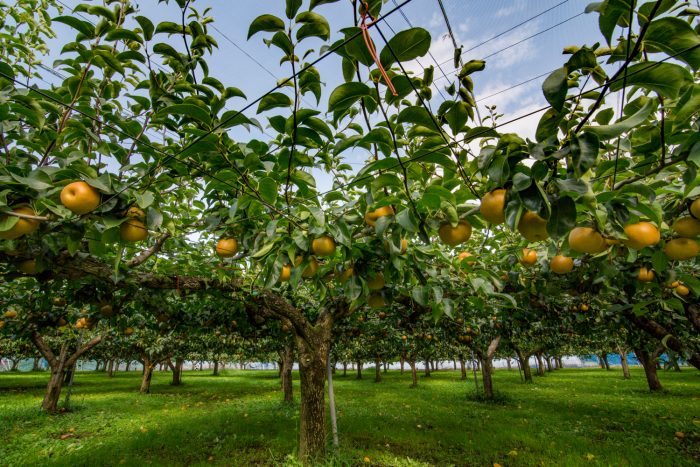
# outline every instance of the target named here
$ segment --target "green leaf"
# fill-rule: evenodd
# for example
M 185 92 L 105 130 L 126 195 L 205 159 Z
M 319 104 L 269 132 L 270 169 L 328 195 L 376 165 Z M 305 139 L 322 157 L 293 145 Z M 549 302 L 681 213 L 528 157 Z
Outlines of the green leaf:
M 334 150 L 334 155 L 336 156 L 342 152 L 354 146 L 362 139 L 362 135 L 355 135 L 342 139 L 335 145 Z
M 76 17 L 72 16 L 59 16 L 52 19 L 51 21 L 65 24 L 75 29 L 81 33 L 88 38 L 93 38 L 95 34 L 95 29 L 93 25 L 86 21 L 81 20 Z
M 209 125 L 211 122 L 211 118 L 207 110 L 196 105 L 192 104 L 175 104 L 162 109 L 158 114 L 164 115 L 173 114 L 185 116 L 202 123 Z
M 278 185 L 276 181 L 270 177 L 263 177 L 258 183 L 258 190 L 262 198 L 267 202 L 271 204 L 277 200 L 278 194 Z
M 625 119 L 617 122 L 611 125 L 591 126 L 586 126 L 585 131 L 593 134 L 603 141 L 614 138 L 630 130 L 644 122 L 656 108 L 657 101 L 654 99 L 647 99 L 644 105 L 636 113 Z
M 324 40 L 330 39 L 330 27 L 326 18 L 316 13 L 309 11 L 299 13 L 296 18 L 297 23 L 305 23 L 297 32 L 296 35 L 297 40 L 300 41 L 307 37 L 318 37 Z
M 244 115 L 238 111 L 231 110 L 224 113 L 221 117 L 220 122 L 218 126 L 220 128 L 230 128 L 234 126 L 241 125 L 249 125 L 254 123 Z
M 700 84 L 692 84 L 681 97 L 676 105 L 673 126 L 674 131 L 679 127 L 685 124 L 694 116 L 698 115 L 700 112 Z
M 423 56 L 429 51 L 431 43 L 431 37 L 429 32 L 422 28 L 416 27 L 397 33 L 394 37 L 389 40 L 387 45 L 382 50 L 380 54 L 380 61 L 385 68 L 389 67 L 397 60 L 403 62 L 411 60 Z
M 361 98 L 370 94 L 370 89 L 366 84 L 355 82 L 348 82 L 341 85 L 334 89 L 329 98 L 328 109 L 336 115 L 342 114 L 353 105 Z
M 97 55 L 103 60 L 108 67 L 121 74 L 124 75 L 125 71 L 120 61 L 110 52 L 103 50 L 96 50 L 95 53 Z
M 468 105 L 460 100 L 459 102 L 455 103 L 445 115 L 445 119 L 450 127 L 454 135 L 458 134 L 465 126 L 469 118 Z
M 249 39 L 255 34 L 262 31 L 270 32 L 283 31 L 285 27 L 284 21 L 276 16 L 269 14 L 263 14 L 265 15 L 258 16 L 251 24 L 248 31 L 247 39 Z
M 19 218 L 15 216 L 11 216 L 7 215 L 8 216 L 4 216 L 0 217 L 0 232 L 4 232 L 9 230 L 13 228 L 17 223 L 20 219 Z
M 568 73 L 566 68 L 563 67 L 551 73 L 545 80 L 542 85 L 543 93 L 546 99 L 551 106 L 558 111 L 561 111 L 565 102 L 568 90 L 567 79 Z
M 138 193 L 134 195 L 138 206 L 143 209 L 147 208 L 153 204 L 155 198 L 153 193 L 147 191 L 142 194 Z
M 277 92 L 273 92 L 263 97 L 263 98 L 260 102 L 256 113 L 260 113 L 264 111 L 279 107 L 288 107 L 292 105 L 292 101 L 290 97 L 283 93 Z
M 438 130 L 434 121 L 429 112 L 423 106 L 411 106 L 403 109 L 399 114 L 397 118 L 397 123 L 410 123 L 420 125 L 432 130 Z
M 660 50 L 686 63 L 696 70 L 700 67 L 700 38 L 688 22 L 676 17 L 668 16 L 651 21 L 644 39 L 645 46 Z
M 576 221 L 576 205 L 573 199 L 568 196 L 564 196 L 551 203 L 551 214 L 547 224 L 547 231 L 551 237 L 557 239 L 562 237 L 568 233 L 575 225 Z
M 109 41 L 118 41 L 116 40 L 132 41 L 140 43 L 143 43 L 143 39 L 134 31 L 122 28 L 118 28 L 111 31 L 106 34 L 105 39 Z
M 180 54 L 171 46 L 167 44 L 163 43 L 158 43 L 153 46 L 153 52 L 162 55 L 166 57 L 171 57 L 177 60 L 181 60 Z
M 274 242 L 272 242 L 265 245 L 259 250 L 258 251 L 251 255 L 251 257 L 256 259 L 259 258 L 266 256 L 272 249 L 275 245 Z
M 397 213 L 396 220 L 402 228 L 409 232 L 418 232 L 418 227 L 415 221 L 413 213 L 410 209 L 405 209 Z
M 155 29 L 154 25 L 151 20 L 144 16 L 136 16 L 134 19 L 137 21 L 143 32 L 144 37 L 145 41 L 150 41 L 153 37 Z
M 328 4 L 336 2 L 340 0 L 311 0 L 310 5 L 310 9 L 312 10 L 317 6 L 324 4 Z
M 362 138 L 361 143 L 370 144 L 378 144 L 387 146 L 392 147 L 393 141 L 390 133 L 387 129 L 383 128 L 374 128 L 369 132 Z
M 183 26 L 179 23 L 174 22 L 170 21 L 163 21 L 158 24 L 155 30 L 155 34 L 164 33 L 171 35 L 181 35 L 183 32 Z
M 693 82 L 692 76 L 688 70 L 681 66 L 676 64 L 663 62 L 642 62 L 628 67 L 627 73 L 626 86 L 638 86 L 653 91 L 657 92 L 661 95 L 668 98 L 677 98 L 681 88 Z M 621 90 L 623 86 L 623 79 L 618 79 L 612 82 L 609 90 L 613 92 Z
M 317 225 L 322 228 L 326 226 L 325 214 L 323 210 L 315 205 L 311 204 L 308 207 L 309 212 L 310 212 L 316 221 Z
M 549 108 L 540 119 L 536 131 L 536 139 L 538 142 L 542 142 L 558 134 L 559 124 L 562 118 L 562 113 L 553 108 Z
M 580 134 L 571 137 L 571 143 L 570 147 L 572 160 L 576 175 L 579 177 L 590 169 L 596 163 L 599 152 L 599 137 L 594 133 L 589 131 L 585 131 Z
M 299 9 L 303 3 L 302 0 L 286 0 L 286 5 L 285 12 L 288 19 L 292 19 Z
M 275 45 L 284 52 L 286 56 L 292 56 L 294 47 L 288 35 L 281 31 L 277 31 L 270 40 L 263 40 L 268 45 Z
M 0 77 L 2 78 L 6 77 L 11 80 L 15 78 L 15 75 L 13 70 L 11 66 L 8 64 L 4 62 L 0 61 Z

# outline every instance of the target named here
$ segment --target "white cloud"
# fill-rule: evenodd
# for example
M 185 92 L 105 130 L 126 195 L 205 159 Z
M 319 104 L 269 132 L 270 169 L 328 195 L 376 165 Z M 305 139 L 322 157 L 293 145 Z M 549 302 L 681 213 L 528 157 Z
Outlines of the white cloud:
M 509 111 L 512 107 L 520 107 L 534 103 L 541 103 L 542 99 L 538 81 L 534 81 L 518 87 L 510 89 L 508 89 L 516 83 L 509 83 L 499 80 L 497 81 L 492 81 L 482 89 L 477 89 L 477 93 L 476 97 L 480 107 L 496 105 L 498 110 L 501 112 Z
M 522 0 L 517 0 L 510 6 L 502 8 L 496 11 L 495 16 L 497 18 L 501 18 L 509 16 L 519 12 L 523 11 L 525 7 L 525 2 Z

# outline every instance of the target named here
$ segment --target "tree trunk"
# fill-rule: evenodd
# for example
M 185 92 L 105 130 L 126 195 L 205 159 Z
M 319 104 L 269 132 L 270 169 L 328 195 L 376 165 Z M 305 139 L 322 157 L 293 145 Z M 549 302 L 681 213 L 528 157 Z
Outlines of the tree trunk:
M 128 372 L 130 371 L 130 367 L 132 362 L 131 360 L 127 360 L 126 365 L 125 371 Z
M 219 362 L 217 358 L 216 360 L 214 360 L 213 376 L 219 376 Z
M 508 357 L 506 360 L 507 368 L 507 370 L 510 371 L 512 370 L 511 361 L 510 357 L 509 359 Z
M 10 359 L 11 363 L 11 367 L 10 371 L 16 371 L 18 370 L 18 366 L 20 362 L 20 359 Z
M 347 376 L 347 370 L 348 364 L 347 362 L 343 362 L 342 364 L 343 368 L 343 372 L 342 376 L 345 377 Z
M 493 388 L 492 375 L 492 361 L 486 357 L 481 360 L 481 367 L 482 379 L 484 394 L 485 399 L 489 400 L 493 400 L 494 396 Z
M 113 377 L 114 361 L 113 359 L 110 359 L 108 365 L 107 371 L 110 378 Z
M 425 377 L 431 377 L 431 371 L 430 364 L 430 360 L 426 359 L 425 362 Z
M 457 364 L 456 359 L 453 359 L 453 371 L 456 371 L 457 369 Z
M 41 409 L 46 412 L 53 413 L 57 411 L 57 406 L 61 391 L 62 385 L 64 381 L 64 371 L 65 355 L 62 351 L 62 356 L 58 358 L 63 360 L 56 365 L 51 365 L 51 375 L 44 398 L 41 405 Z
M 411 359 L 410 358 L 409 363 L 411 369 L 412 377 L 412 382 L 411 387 L 417 387 L 418 383 L 418 379 L 415 359 Z
M 661 341 L 665 342 L 665 346 L 676 352 L 688 355 L 688 363 L 700 370 L 700 353 L 696 348 L 690 347 L 686 347 L 684 342 L 679 339 L 668 330 L 655 321 L 650 319 L 645 316 L 637 316 L 633 313 L 628 312 L 624 314 L 630 321 L 650 335 Z M 698 308 L 692 305 L 687 307 L 685 311 L 694 310 Z M 696 313 L 694 317 L 699 317 Z
M 546 370 L 548 372 L 552 372 L 552 368 L 550 358 L 546 356 L 542 358 L 544 359 Z
M 545 374 L 543 361 L 542 356 L 542 354 L 538 352 L 536 355 L 537 363 L 537 375 L 540 376 L 544 376 Z
M 405 355 L 402 354 L 400 358 L 400 374 L 403 375 L 404 371 L 405 359 Z
M 172 380 L 171 385 L 178 386 L 182 384 L 182 370 L 184 359 L 180 358 L 176 358 L 174 364 L 171 363 L 172 376 Z
M 40 370 L 39 365 L 39 358 L 35 358 L 33 359 L 32 368 L 31 372 L 35 372 Z
M 358 361 L 357 364 L 357 375 L 356 379 L 362 379 L 362 375 L 363 363 Z
M 460 357 L 459 360 L 460 364 L 461 376 L 461 380 L 465 380 L 467 379 L 467 375 L 465 362 L 464 358 Z
M 487 400 L 494 400 L 494 395 L 492 377 L 492 361 L 495 353 L 500 342 L 500 335 L 491 341 L 485 354 L 478 349 L 477 353 L 481 362 L 482 381 L 484 390 L 484 398 Z
M 143 359 L 144 371 L 141 384 L 140 391 L 142 393 L 150 393 L 150 389 L 151 381 L 156 362 L 152 362 L 148 356 L 144 356 Z
M 64 367 L 64 380 L 63 382 L 64 384 L 69 382 L 73 376 L 73 374 L 75 370 L 75 364 L 74 364 L 70 366 L 66 365 Z
M 388 373 L 388 364 L 385 360 L 383 363 L 383 371 L 385 374 Z
M 644 368 L 645 374 L 650 391 L 653 392 L 662 391 L 663 388 L 658 378 L 656 365 L 654 360 L 655 359 L 649 352 L 642 348 L 634 349 L 635 354 Z
M 294 359 L 294 349 L 292 343 L 288 343 L 284 348 L 282 352 L 281 366 L 282 366 L 281 374 L 284 403 L 291 404 L 293 403 L 293 386 L 292 371 Z
M 380 383 L 382 379 L 381 370 L 381 361 L 378 357 L 375 360 L 375 383 Z
M 521 367 L 523 371 L 524 378 L 524 382 L 529 383 L 533 383 L 532 374 L 529 362 L 530 355 L 523 352 L 519 349 L 516 348 L 515 351 Z
M 561 370 L 562 368 L 563 370 L 564 366 L 563 362 L 562 357 L 558 357 L 557 359 L 558 361 L 558 365 Z
M 607 353 L 601 353 L 600 357 L 601 363 L 602 368 L 603 368 L 609 371 L 610 369 L 610 367 L 607 356 Z
M 325 386 L 327 367 L 327 362 L 332 336 L 332 318 L 328 315 L 325 319 L 319 318 L 315 326 L 306 329 L 304 338 L 296 334 L 295 338 L 298 355 L 301 390 L 300 424 L 299 433 L 299 457 L 303 462 L 312 463 L 325 455 L 326 441 L 325 405 Z
M 626 352 L 620 350 L 619 354 L 621 362 L 621 364 L 623 372 L 623 378 L 625 379 L 629 379 L 631 378 L 628 361 L 627 360 L 627 356 Z

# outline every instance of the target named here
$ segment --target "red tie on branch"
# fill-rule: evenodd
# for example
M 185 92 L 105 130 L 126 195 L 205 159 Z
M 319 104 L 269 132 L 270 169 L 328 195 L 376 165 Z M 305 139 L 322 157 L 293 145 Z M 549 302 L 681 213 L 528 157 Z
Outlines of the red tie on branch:
M 397 96 L 398 94 L 392 82 L 382 64 L 377 54 L 375 46 L 370 36 L 368 29 L 375 22 L 369 13 L 369 7 L 366 1 L 364 4 L 364 10 L 362 13 L 362 21 L 360 26 L 365 44 L 368 50 L 379 70 L 387 86 L 394 96 Z M 367 22 L 368 18 L 372 21 Z

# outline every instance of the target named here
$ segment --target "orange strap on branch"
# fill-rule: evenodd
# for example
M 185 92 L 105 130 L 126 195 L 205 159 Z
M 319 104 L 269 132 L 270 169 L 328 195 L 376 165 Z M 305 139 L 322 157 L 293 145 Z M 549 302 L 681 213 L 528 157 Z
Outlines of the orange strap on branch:
M 362 21 L 360 26 L 365 44 L 368 50 L 379 70 L 389 89 L 394 96 L 397 96 L 398 94 L 393 84 L 386 71 L 381 63 L 376 51 L 376 48 L 370 36 L 368 28 L 374 23 L 374 19 L 369 14 L 369 5 L 364 1 L 364 10 L 362 13 Z M 367 23 L 368 17 L 371 21 Z

